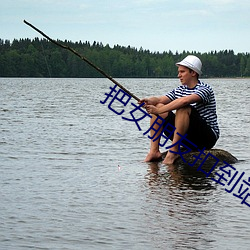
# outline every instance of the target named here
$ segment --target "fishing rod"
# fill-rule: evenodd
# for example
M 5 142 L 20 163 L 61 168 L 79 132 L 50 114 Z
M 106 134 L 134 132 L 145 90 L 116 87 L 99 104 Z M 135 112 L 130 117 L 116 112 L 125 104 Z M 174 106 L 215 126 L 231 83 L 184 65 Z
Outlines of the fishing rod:
M 24 23 L 29 26 L 35 30 L 51 42 L 60 47 L 64 49 L 68 50 L 90 65 L 92 67 L 115 84 L 125 92 L 135 99 L 135 100 L 139 101 L 140 99 L 128 90 L 118 82 L 109 75 L 106 73 L 101 69 L 92 63 L 92 62 L 82 55 L 81 55 L 75 50 L 68 46 L 66 46 L 53 39 L 48 36 L 43 32 L 34 26 L 30 23 L 25 20 L 24 19 Z

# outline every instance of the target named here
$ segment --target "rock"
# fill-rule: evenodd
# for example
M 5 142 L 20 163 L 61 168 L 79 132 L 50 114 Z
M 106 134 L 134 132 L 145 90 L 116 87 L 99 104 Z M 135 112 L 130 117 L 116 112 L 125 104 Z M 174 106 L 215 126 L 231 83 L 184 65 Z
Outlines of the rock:
M 182 155 L 183 159 L 180 156 L 175 160 L 174 165 L 191 165 L 196 161 L 197 162 L 193 165 L 198 167 L 201 163 L 204 166 L 212 166 L 217 162 L 216 166 L 217 165 L 226 164 L 223 161 L 229 164 L 233 164 L 237 162 L 237 158 L 233 156 L 233 155 L 226 151 L 221 149 L 212 149 L 208 150 L 204 150 L 204 152 L 197 161 L 196 160 L 195 156 L 197 156 L 201 153 L 198 151 L 192 151 L 188 153 Z M 167 152 L 164 152 L 162 155 L 163 159 L 165 157 Z M 208 158 L 205 160 L 206 156 Z
M 162 169 L 163 166 L 160 161 L 147 163 L 149 164 L 149 171 L 147 177 L 150 182 L 160 186 L 165 185 L 179 188 L 184 187 L 195 190 L 208 190 L 216 188 L 216 183 L 212 178 L 216 179 L 220 178 L 215 174 L 221 172 L 220 167 L 226 165 L 226 163 L 233 164 L 237 162 L 237 158 L 228 152 L 224 150 L 220 149 L 211 149 L 203 151 L 205 152 L 200 157 L 201 159 L 194 158 L 201 153 L 198 151 L 194 151 L 182 155 L 184 160 L 179 156 L 176 160 L 173 165 L 165 165 L 167 170 L 165 173 Z M 165 157 L 167 152 L 162 154 L 162 157 Z M 228 171 L 228 168 L 225 169 Z

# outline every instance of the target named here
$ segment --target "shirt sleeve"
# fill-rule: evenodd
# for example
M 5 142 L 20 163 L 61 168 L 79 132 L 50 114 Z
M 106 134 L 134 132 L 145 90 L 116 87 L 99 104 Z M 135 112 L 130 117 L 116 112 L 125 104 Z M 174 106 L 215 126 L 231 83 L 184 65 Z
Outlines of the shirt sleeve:
M 176 93 L 176 89 L 173 89 L 173 90 L 167 93 L 166 96 L 172 101 L 176 99 L 177 99 L 176 95 L 175 91 Z
M 176 98 L 174 90 L 171 91 L 166 94 L 166 96 L 172 101 L 176 99 Z
M 213 90 L 210 88 L 205 86 L 203 87 L 202 87 L 196 90 L 195 93 L 196 94 L 202 99 L 202 102 L 206 104 L 210 102 L 211 98 L 211 97 L 213 94 Z

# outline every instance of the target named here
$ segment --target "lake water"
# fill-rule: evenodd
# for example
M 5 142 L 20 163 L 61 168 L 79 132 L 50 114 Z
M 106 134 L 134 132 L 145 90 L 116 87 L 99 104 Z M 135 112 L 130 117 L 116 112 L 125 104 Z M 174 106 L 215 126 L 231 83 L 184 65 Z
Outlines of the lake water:
M 245 204 L 240 204 L 242 200 L 225 191 L 224 187 L 207 178 L 202 177 L 198 171 L 189 172 L 177 167 L 171 168 L 161 164 L 148 164 L 142 162 L 149 148 L 149 139 L 142 134 L 148 129 L 149 120 L 146 118 L 139 123 L 143 130 L 139 131 L 135 123 L 123 120 L 122 116 L 130 117 L 129 112 L 133 109 L 131 102 L 126 106 L 124 114 L 119 116 L 108 108 L 108 103 L 101 104 L 113 83 L 106 79 L 1 79 L 0 80 L 0 133 L 0 249 L 161 249 L 250 249 L 250 208 Z M 241 160 L 233 165 L 240 173 L 245 172 L 246 180 L 250 175 L 250 79 L 208 79 L 204 81 L 213 87 L 216 95 L 221 136 L 215 147 L 225 149 Z M 138 97 L 161 95 L 179 85 L 178 79 L 117 79 Z M 121 111 L 121 107 L 114 103 L 111 107 Z

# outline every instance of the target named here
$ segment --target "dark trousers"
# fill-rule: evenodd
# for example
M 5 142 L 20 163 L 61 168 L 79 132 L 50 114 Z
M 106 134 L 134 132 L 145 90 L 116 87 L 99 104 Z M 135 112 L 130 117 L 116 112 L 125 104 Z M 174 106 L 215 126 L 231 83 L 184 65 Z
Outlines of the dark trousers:
M 200 116 L 198 112 L 195 108 L 191 106 L 191 110 L 189 126 L 186 138 L 188 139 L 183 143 L 192 149 L 211 149 L 215 144 L 217 140 L 217 139 L 212 129 L 207 124 Z M 171 110 L 165 120 L 165 122 L 164 126 L 168 123 L 169 123 L 174 126 L 175 126 L 175 115 Z M 189 140 L 190 141 L 197 146 L 197 148 L 193 145 L 187 142 L 185 142 Z M 174 135 L 170 136 L 170 140 L 173 140 L 173 136 Z M 168 134 L 164 132 L 167 136 L 168 136 Z

